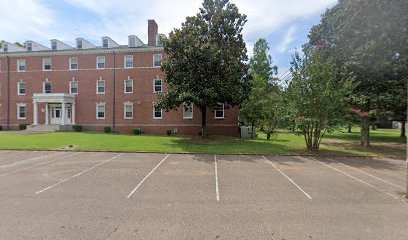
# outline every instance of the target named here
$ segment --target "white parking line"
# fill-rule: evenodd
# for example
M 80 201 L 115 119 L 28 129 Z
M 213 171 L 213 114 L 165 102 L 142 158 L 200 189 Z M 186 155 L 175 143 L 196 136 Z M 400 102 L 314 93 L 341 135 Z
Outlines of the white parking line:
M 124 153 L 121 153 L 98 164 L 81 172 L 70 177 L 62 180 L 58 182 L 57 183 L 45 188 L 41 190 L 36 192 L 35 194 L 38 194 L 50 189 L 56 186 L 69 180 L 79 176 L 95 168 L 100 166 L 105 163 L 110 161 L 118 157 Z
M 348 174 L 334 167 L 320 161 L 320 160 L 314 158 L 310 158 L 317 161 L 323 165 L 328 167 L 347 176 L 355 180 L 368 186 L 377 190 L 378 191 L 386 194 L 393 197 L 394 198 L 399 199 L 399 197 L 385 191 L 370 184 L 362 180 Z
M 19 169 L 16 170 L 8 173 L 0 174 L 0 177 L 6 176 L 11 174 L 19 172 L 25 170 L 33 168 L 39 166 L 49 163 L 54 162 L 60 159 L 62 159 L 73 156 L 80 154 L 80 152 L 76 153 L 73 154 L 69 155 L 68 155 L 51 160 L 44 162 L 31 166 L 25 168 Z
M 339 162 L 333 159 L 329 158 L 326 158 L 329 160 L 345 166 L 349 168 L 364 174 L 378 180 L 393 186 L 399 188 L 403 190 L 405 190 L 405 188 L 401 186 L 394 184 L 388 181 L 375 176 L 371 174 L 370 174 L 358 169 L 358 168 L 353 167 L 341 162 Z
M 310 199 L 312 199 L 312 197 L 307 193 L 297 184 L 289 177 L 279 169 L 269 160 L 264 156 L 262 156 L 265 160 L 266 162 L 270 164 L 280 173 L 286 178 L 294 185 L 306 196 Z
M 6 168 L 19 165 L 26 163 L 29 163 L 38 160 L 46 158 L 54 155 L 58 155 L 60 153 L 53 152 L 53 153 L 42 155 L 37 156 L 24 159 L 19 159 L 21 160 L 14 161 L 10 163 L 5 163 L 1 165 L 0 164 L 0 168 Z
M 140 183 L 139 181 L 139 184 L 128 194 L 127 198 L 129 199 L 138 189 L 149 176 L 170 156 L 170 154 L 167 154 L 153 169 L 149 172 L 150 173 L 146 175 Z
M 214 155 L 215 165 L 215 182 L 216 196 L 216 200 L 219 201 L 219 191 L 218 178 L 217 163 L 217 159 L 216 155 Z

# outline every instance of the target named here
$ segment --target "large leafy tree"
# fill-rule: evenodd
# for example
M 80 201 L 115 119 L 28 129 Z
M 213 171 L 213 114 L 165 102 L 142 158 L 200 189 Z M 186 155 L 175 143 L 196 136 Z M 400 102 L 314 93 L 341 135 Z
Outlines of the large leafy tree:
M 321 52 L 317 49 L 309 50 L 305 51 L 305 55 L 302 59 L 297 52 L 293 57 L 290 69 L 293 77 L 285 94 L 289 112 L 292 116 L 295 122 L 295 130 L 304 137 L 306 144 L 308 150 L 314 152 L 319 150 L 320 143 L 326 132 L 330 132 L 342 124 L 342 119 L 347 110 L 347 97 L 353 86 L 350 80 L 344 81 L 339 80 L 337 71 L 332 61 L 325 58 Z
M 406 91 L 398 91 L 399 88 L 406 89 L 408 70 L 408 1 L 404 0 L 339 0 L 338 4 L 324 13 L 320 23 L 311 29 L 308 47 L 318 47 L 327 57 L 331 57 L 343 74 L 343 77 L 353 76 L 358 84 L 352 96 L 352 106 L 360 118 L 362 127 L 361 138 L 361 145 L 370 146 L 369 127 L 370 117 L 383 117 L 385 111 L 392 112 L 394 116 L 398 116 L 400 121 L 406 121 Z M 397 96 L 391 93 L 398 92 Z M 396 98 L 399 103 L 395 104 Z
M 247 80 L 246 80 L 248 68 L 245 62 L 248 60 L 246 48 L 242 33 L 243 27 L 247 20 L 245 15 L 241 14 L 236 6 L 227 0 L 205 0 L 196 16 L 188 17 L 180 29 L 175 29 L 169 34 L 169 39 L 164 41 L 164 49 L 168 57 L 161 67 L 166 74 L 165 81 L 167 85 L 167 92 L 160 96 L 157 106 L 169 110 L 176 109 L 184 102 L 193 103 L 200 109 L 202 117 L 202 136 L 206 136 L 206 122 L 207 108 L 212 110 L 222 103 L 227 107 L 237 106 L 246 98 Z

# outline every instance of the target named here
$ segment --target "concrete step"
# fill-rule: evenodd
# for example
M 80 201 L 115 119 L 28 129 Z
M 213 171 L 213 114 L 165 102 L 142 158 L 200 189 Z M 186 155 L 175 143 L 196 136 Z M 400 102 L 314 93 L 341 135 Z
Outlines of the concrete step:
M 55 132 L 60 130 L 60 125 L 29 125 L 25 131 L 30 132 Z

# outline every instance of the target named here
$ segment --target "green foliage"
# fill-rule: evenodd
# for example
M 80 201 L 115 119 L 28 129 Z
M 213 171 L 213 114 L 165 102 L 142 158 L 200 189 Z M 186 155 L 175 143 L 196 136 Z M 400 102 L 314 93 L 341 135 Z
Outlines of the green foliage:
M 25 130 L 28 128 L 26 127 L 30 125 L 31 124 L 24 123 L 23 124 L 19 124 L 19 130 Z
M 267 80 L 268 82 L 272 84 L 276 84 L 277 83 L 273 82 L 277 78 L 273 78 L 274 73 L 276 76 L 278 73 L 278 67 L 276 66 L 272 66 L 273 60 L 272 62 L 272 58 L 268 53 L 270 49 L 268 44 L 265 39 L 261 38 L 255 43 L 253 56 L 250 60 L 249 63 L 251 71 L 251 73 L 253 73 L 257 74 L 260 78 Z
M 3 126 L 1 124 L 0 126 L 0 131 L 4 130 L 3 129 Z
M 82 132 L 83 130 L 83 126 L 81 125 L 73 125 L 72 128 L 74 132 Z
M 238 8 L 227 0 L 205 0 L 202 7 L 196 16 L 188 17 L 180 29 L 174 29 L 169 35 L 169 39 L 163 41 L 164 49 L 167 56 L 162 65 L 162 69 L 166 74 L 165 80 L 167 87 L 167 92 L 159 96 L 156 106 L 168 110 L 176 109 L 184 102 L 192 102 L 202 111 L 202 127 L 205 137 L 206 109 L 214 109 L 219 103 L 223 103 L 228 107 L 239 105 L 246 98 L 247 86 L 246 76 L 248 68 L 245 62 L 247 58 L 247 52 L 242 33 L 243 27 L 246 22 L 246 16 L 239 13 Z
M 338 79 L 338 73 L 331 60 L 327 60 L 319 50 L 305 51 L 305 55 L 302 59 L 298 53 L 295 54 L 291 63 L 291 71 L 293 78 L 288 87 L 286 97 L 289 105 L 288 108 L 294 121 L 295 129 L 300 134 L 304 136 L 308 150 L 311 151 L 318 151 L 322 139 L 327 130 L 329 133 L 342 124 L 343 117 L 347 110 L 347 98 L 354 86 L 350 80 L 342 81 Z
M 172 134 L 172 130 L 171 129 L 167 129 L 169 130 L 166 130 L 166 135 L 170 136 Z
M 143 130 L 139 128 L 136 128 L 132 129 L 133 134 L 135 135 L 139 135 L 143 134 Z
M 104 130 L 104 133 L 111 133 L 112 131 L 111 127 L 109 126 L 105 126 L 103 130 Z

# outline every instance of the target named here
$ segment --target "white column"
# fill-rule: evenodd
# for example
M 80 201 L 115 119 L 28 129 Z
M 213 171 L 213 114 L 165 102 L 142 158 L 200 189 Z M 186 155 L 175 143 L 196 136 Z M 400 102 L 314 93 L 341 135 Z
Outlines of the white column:
M 33 125 L 38 125 L 38 115 L 37 102 L 33 102 Z
M 74 126 L 76 124 L 75 119 L 75 103 L 72 103 L 71 106 L 71 121 Z
M 45 103 L 45 125 L 49 125 L 49 112 L 48 103 Z
M 62 103 L 62 113 L 61 118 L 62 116 L 61 125 L 65 125 L 66 121 L 66 108 L 65 103 Z

